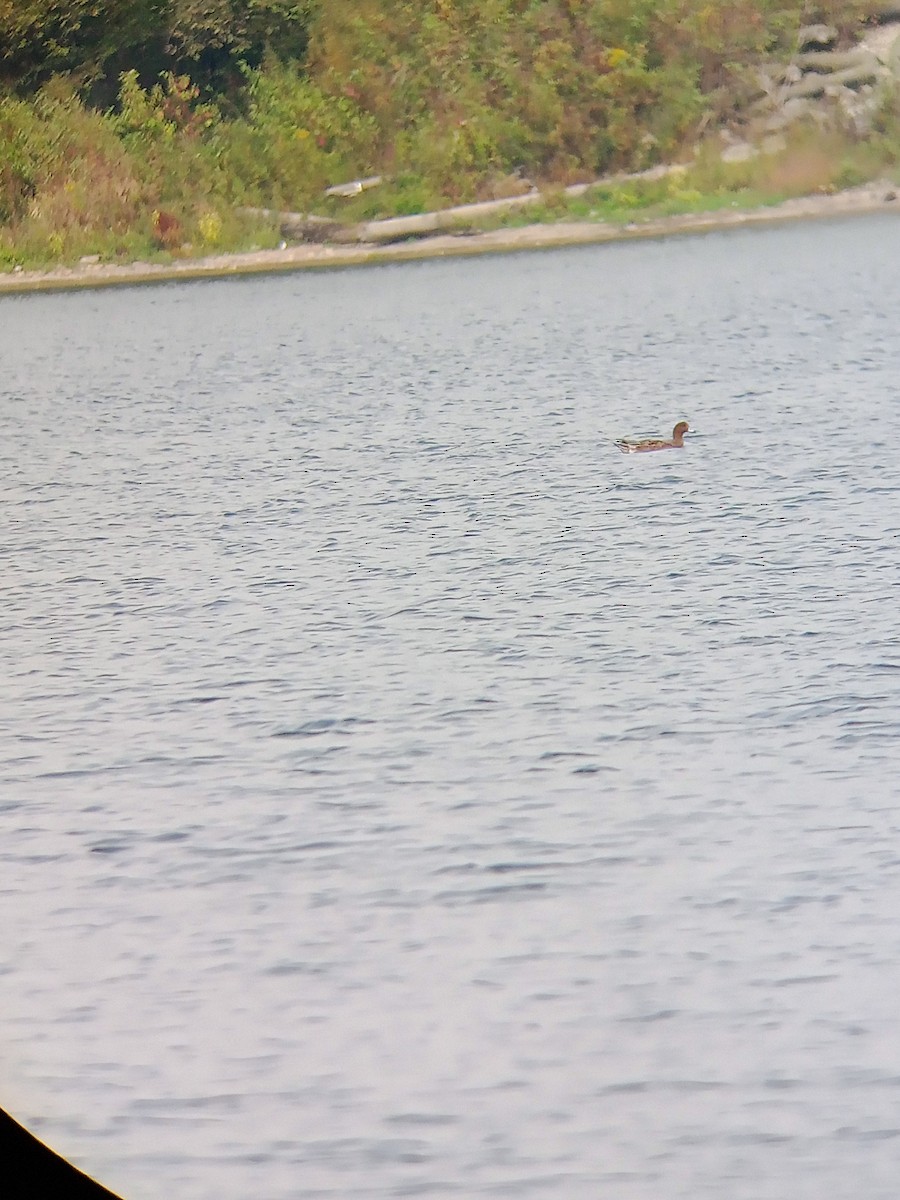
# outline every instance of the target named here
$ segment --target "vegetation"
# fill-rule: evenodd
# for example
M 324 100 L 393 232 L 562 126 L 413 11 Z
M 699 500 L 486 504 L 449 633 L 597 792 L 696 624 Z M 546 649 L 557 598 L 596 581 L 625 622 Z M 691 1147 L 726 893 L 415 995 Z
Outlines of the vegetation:
M 246 214 L 252 208 L 328 211 L 329 204 L 356 218 L 405 213 L 513 192 L 524 177 L 547 190 L 546 218 L 554 215 L 561 185 L 678 159 L 703 131 L 739 113 L 755 92 L 754 66 L 763 55 L 789 55 L 800 23 L 821 18 L 851 29 L 868 11 L 863 0 L 543 0 L 115 0 L 0 0 L 0 268 L 71 261 L 85 255 L 127 259 L 274 244 L 275 224 Z M 833 188 L 894 156 L 896 115 L 888 104 L 872 144 L 863 151 L 850 140 L 792 158 L 794 178 L 784 156 L 730 169 L 702 156 L 689 177 L 593 192 L 582 204 L 584 215 L 626 218 L 643 211 L 668 211 L 814 188 Z M 324 200 L 325 186 L 378 173 L 385 185 L 350 202 Z

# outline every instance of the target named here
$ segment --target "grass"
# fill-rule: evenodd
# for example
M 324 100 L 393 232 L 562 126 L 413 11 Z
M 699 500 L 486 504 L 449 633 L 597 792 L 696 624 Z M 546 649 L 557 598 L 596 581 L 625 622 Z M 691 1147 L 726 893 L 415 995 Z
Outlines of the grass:
M 774 206 L 793 198 L 834 193 L 883 177 L 900 180 L 898 140 L 886 137 L 884 147 L 855 142 L 838 134 L 802 130 L 776 154 L 762 154 L 744 163 L 726 164 L 712 146 L 701 150 L 696 160 L 661 179 L 601 183 L 578 196 L 570 197 L 561 189 L 546 192 L 541 201 L 526 207 L 512 209 L 477 223 L 479 229 L 518 228 L 528 225 L 594 221 L 619 226 L 639 224 L 672 216 L 718 212 L 728 208 L 751 209 Z
M 48 90 L 34 107 L 0 97 L 0 270 L 35 269 L 74 264 L 87 255 L 109 263 L 160 262 L 276 247 L 281 239 L 277 220 L 251 215 L 246 208 L 293 207 L 299 199 L 287 189 L 266 193 L 271 178 L 259 172 L 261 133 L 194 103 L 193 92 L 176 79 L 168 89 L 144 93 L 132 86 L 119 115 L 92 112 L 66 89 Z M 627 227 L 671 216 L 771 206 L 791 197 L 833 193 L 877 177 L 900 178 L 900 102 L 894 100 L 876 117 L 870 136 L 861 141 L 834 129 L 797 128 L 778 153 L 759 154 L 742 163 L 722 162 L 719 139 L 710 138 L 690 161 L 660 179 L 612 179 L 569 197 L 562 186 L 544 186 L 539 201 L 471 222 L 471 228 L 494 229 L 586 220 Z M 401 169 L 378 186 L 349 199 L 325 198 L 321 187 L 307 190 L 305 207 L 349 224 L 446 208 L 457 199 L 441 194 L 423 174 Z M 468 194 L 481 198 L 511 194 L 525 185 L 514 175 L 494 171 L 467 180 Z

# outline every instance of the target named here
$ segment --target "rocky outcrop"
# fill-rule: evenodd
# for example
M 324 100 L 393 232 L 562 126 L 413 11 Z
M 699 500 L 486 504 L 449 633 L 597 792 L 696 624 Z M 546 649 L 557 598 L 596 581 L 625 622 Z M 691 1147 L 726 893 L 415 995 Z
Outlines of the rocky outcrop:
M 794 99 L 803 99 L 827 96 L 834 98 L 840 104 L 848 99 L 844 94 L 844 89 L 857 92 L 866 87 L 873 88 L 884 74 L 884 68 L 873 55 L 835 54 L 828 56 L 832 65 L 826 65 L 820 61 L 810 64 L 795 82 L 788 82 L 782 94 L 782 104 Z M 826 55 L 808 55 L 803 58 L 822 60 Z M 833 66 L 834 60 L 845 61 L 846 65 L 842 67 Z
M 900 86 L 900 0 L 896 3 L 873 4 L 869 24 L 863 27 L 855 45 L 842 40 L 837 27 L 825 24 L 806 25 L 798 31 L 796 50 L 788 63 L 769 63 L 759 70 L 760 97 L 752 107 L 742 139 L 750 157 L 765 139 L 783 133 L 788 127 L 802 120 L 824 126 L 837 123 L 862 138 L 870 132 L 873 118 L 883 101 L 887 90 Z M 732 137 L 726 148 L 726 158 L 740 155 Z
M 803 27 L 798 31 L 797 46 L 799 52 L 821 50 L 826 50 L 834 45 L 838 37 L 838 32 L 834 27 L 824 24 L 817 24 Z
M 804 51 L 795 55 L 792 61 L 801 73 L 816 74 L 826 76 L 858 71 L 865 82 L 871 82 L 876 78 L 880 63 L 876 54 L 862 45 L 846 51 L 825 49 Z

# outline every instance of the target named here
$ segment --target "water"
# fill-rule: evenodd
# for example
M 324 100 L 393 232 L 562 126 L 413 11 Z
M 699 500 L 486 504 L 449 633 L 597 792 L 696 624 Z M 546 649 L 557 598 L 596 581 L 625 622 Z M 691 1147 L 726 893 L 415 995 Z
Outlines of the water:
M 876 218 L 496 258 L 0 300 L 0 491 L 3 513 L 0 738 L 2 1105 L 128 1200 L 439 1196 L 643 1200 L 877 1200 L 895 1196 L 900 1083 L 898 882 L 900 485 L 896 467 L 900 224 Z M 681 453 L 622 457 L 609 443 L 614 435 L 667 431 L 684 415 L 698 430 Z

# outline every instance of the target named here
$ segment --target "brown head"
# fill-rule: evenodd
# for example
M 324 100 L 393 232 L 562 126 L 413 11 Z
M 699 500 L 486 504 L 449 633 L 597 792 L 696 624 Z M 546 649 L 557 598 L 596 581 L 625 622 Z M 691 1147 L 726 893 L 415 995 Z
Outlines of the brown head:
M 683 441 L 684 435 L 690 432 L 689 425 L 687 421 L 682 421 L 677 423 L 673 431 L 673 441 L 677 444 L 681 444 Z

